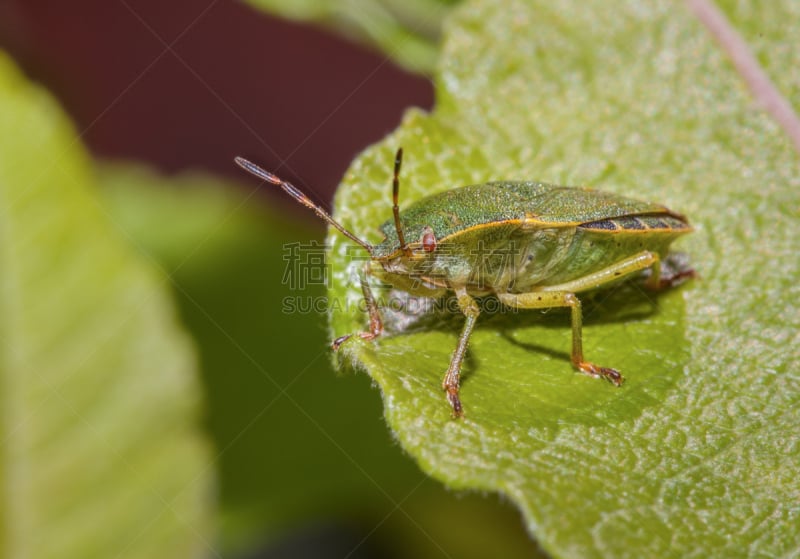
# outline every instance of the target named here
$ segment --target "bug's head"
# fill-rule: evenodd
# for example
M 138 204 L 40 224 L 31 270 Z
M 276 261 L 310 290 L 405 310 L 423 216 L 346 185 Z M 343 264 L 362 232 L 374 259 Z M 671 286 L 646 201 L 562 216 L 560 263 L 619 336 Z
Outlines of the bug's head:
M 381 243 L 373 247 L 372 257 L 381 263 L 384 269 L 391 272 L 403 274 L 413 273 L 427 267 L 426 263 L 431 261 L 437 248 L 437 241 L 433 228 L 426 224 L 419 225 L 414 218 L 411 223 L 403 223 L 399 208 L 399 177 L 402 161 L 403 149 L 399 148 L 395 158 L 392 188 L 393 212 L 392 220 L 385 222 L 381 227 L 385 237 Z
M 382 228 L 387 235 L 383 242 L 374 247 L 375 252 L 374 259 L 381 263 L 385 270 L 393 273 L 404 274 L 422 273 L 431 268 L 438 255 L 436 237 L 432 228 L 428 226 L 420 228 L 410 227 L 405 230 L 407 237 L 414 240 L 406 243 L 404 251 L 394 235 L 394 231 L 388 231 L 393 224 L 387 221 Z
M 265 170 L 257 165 L 241 157 L 236 157 L 235 162 L 244 169 L 257 177 L 280 187 L 297 201 L 303 205 L 313 210 L 319 217 L 338 230 L 348 238 L 362 247 L 374 258 L 374 246 L 359 238 L 336 221 L 323 209 L 290 183 Z

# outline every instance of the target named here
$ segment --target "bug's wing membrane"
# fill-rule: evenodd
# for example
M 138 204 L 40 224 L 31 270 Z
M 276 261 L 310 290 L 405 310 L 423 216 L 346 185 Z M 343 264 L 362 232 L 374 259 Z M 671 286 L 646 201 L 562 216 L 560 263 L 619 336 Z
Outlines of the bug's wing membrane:
M 667 215 L 682 219 L 680 215 L 672 212 L 662 205 L 641 201 L 607 192 L 597 191 L 587 189 L 563 187 L 555 187 L 542 193 L 536 198 L 533 218 L 541 222 L 552 224 L 576 225 L 586 223 L 629 216 L 648 215 Z

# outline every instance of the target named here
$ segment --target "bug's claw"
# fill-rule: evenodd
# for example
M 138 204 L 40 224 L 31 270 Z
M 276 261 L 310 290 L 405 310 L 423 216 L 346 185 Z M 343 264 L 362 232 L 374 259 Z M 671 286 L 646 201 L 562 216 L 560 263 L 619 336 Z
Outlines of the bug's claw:
M 698 274 L 692 269 L 686 269 L 674 273 L 668 276 L 663 276 L 655 282 L 651 280 L 645 281 L 644 286 L 651 291 L 657 292 L 678 286 L 690 279 L 698 277 Z
M 350 334 L 342 336 L 336 339 L 332 342 L 331 346 L 334 351 L 338 350 L 345 342 L 355 335 L 365 340 L 371 340 L 377 337 L 381 332 L 361 332 L 357 334 Z
M 459 395 L 459 388 L 460 384 L 459 379 L 459 370 L 454 370 L 451 366 L 446 373 L 442 383 L 442 388 L 446 393 L 446 398 L 453 411 L 453 418 L 458 418 L 463 417 L 463 409 Z
M 459 396 L 458 392 L 458 388 L 450 387 L 446 387 L 446 398 L 448 402 L 451 406 L 453 410 L 453 414 L 454 418 L 458 418 L 463 417 L 463 408 Z
M 663 289 L 675 287 L 690 279 L 698 277 L 698 275 L 692 268 L 679 271 L 668 277 L 663 277 L 659 283 L 658 289 Z
M 332 342 L 331 346 L 334 351 L 337 351 L 343 343 L 347 341 L 347 340 L 353 335 L 350 334 L 339 337 Z
M 609 381 L 617 386 L 621 386 L 625 379 L 618 371 L 612 368 L 603 367 L 587 362 L 580 362 L 578 365 L 579 370 L 588 375 L 598 378 L 602 378 Z

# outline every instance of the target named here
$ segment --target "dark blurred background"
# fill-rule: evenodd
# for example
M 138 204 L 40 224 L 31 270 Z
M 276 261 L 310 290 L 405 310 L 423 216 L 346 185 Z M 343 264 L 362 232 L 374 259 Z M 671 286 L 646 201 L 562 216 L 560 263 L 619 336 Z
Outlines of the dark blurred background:
M 433 107 L 433 88 L 428 78 L 402 71 L 385 56 L 317 28 L 273 18 L 243 3 L 232 1 L 83 0 L 75 4 L 40 0 L 6 0 L 0 4 L 0 45 L 11 53 L 31 77 L 55 92 L 75 120 L 85 142 L 99 157 L 132 158 L 150 163 L 169 173 L 192 167 L 232 176 L 241 176 L 231 163 L 233 155 L 244 154 L 295 182 L 310 185 L 326 202 L 355 154 L 395 128 L 406 106 Z
M 322 29 L 273 18 L 242 3 L 229 1 L 84 0 L 75 4 L 38 0 L 7 0 L 0 4 L 0 47 L 8 51 L 31 77 L 55 94 L 73 118 L 81 139 L 98 159 L 131 160 L 160 172 L 143 175 L 160 189 L 187 185 L 183 170 L 201 170 L 236 181 L 246 200 L 182 251 L 159 250 L 158 223 L 180 219 L 195 206 L 180 197 L 133 202 L 128 192 L 120 204 L 142 214 L 129 221 L 139 249 L 150 253 L 170 275 L 183 322 L 194 339 L 200 356 L 206 402 L 205 425 L 215 448 L 218 483 L 218 536 L 219 557 L 524 557 L 538 553 L 524 531 L 517 511 L 494 496 L 454 494 L 426 476 L 401 450 L 384 424 L 379 394 L 364 375 L 337 376 L 332 370 L 324 315 L 287 315 L 280 312 L 283 245 L 322 239 L 325 229 L 310 212 L 296 206 L 278 191 L 249 198 L 257 182 L 232 165 L 234 155 L 245 155 L 301 187 L 326 206 L 354 155 L 396 128 L 406 107 L 432 108 L 434 97 L 430 78 L 400 70 L 388 57 Z M 323 287 L 310 285 L 310 296 L 324 296 Z M 126 224 L 125 208 L 110 211 Z

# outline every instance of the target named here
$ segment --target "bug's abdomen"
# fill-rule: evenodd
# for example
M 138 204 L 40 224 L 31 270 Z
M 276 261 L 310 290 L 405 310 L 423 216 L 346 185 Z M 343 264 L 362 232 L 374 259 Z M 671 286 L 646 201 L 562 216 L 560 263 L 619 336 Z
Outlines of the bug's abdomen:
M 551 262 L 546 277 L 540 278 L 530 287 L 556 285 L 572 281 L 605 268 L 615 263 L 644 251 L 654 252 L 663 257 L 668 252 L 670 244 L 679 236 L 692 230 L 688 223 L 679 216 L 667 213 L 635 215 L 593 221 L 575 226 L 569 239 L 569 247 L 557 254 L 557 261 Z

